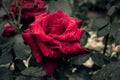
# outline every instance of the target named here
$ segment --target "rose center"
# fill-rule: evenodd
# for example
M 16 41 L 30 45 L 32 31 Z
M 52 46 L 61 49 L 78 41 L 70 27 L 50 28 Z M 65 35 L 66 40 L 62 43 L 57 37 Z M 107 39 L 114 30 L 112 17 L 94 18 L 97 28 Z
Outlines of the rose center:
M 53 22 L 52 24 L 50 23 L 50 25 L 49 24 L 47 28 L 46 34 L 58 34 L 58 35 L 61 35 L 67 29 L 65 28 L 64 21 L 63 19 L 59 19 Z M 51 22 L 51 21 L 50 22 Z

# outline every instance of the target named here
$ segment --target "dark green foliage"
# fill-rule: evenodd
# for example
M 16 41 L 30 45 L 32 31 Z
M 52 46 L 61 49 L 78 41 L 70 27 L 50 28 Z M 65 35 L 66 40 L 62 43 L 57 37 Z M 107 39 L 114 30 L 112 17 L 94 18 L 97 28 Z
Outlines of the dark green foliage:
M 46 75 L 46 73 L 42 67 L 30 67 L 26 69 L 21 72 L 22 74 L 26 76 L 37 77 L 39 78 Z
M 100 53 L 96 53 L 98 52 L 91 54 L 91 58 L 93 59 L 95 65 L 100 66 L 101 67 L 109 62 L 107 59 L 108 58 Z
M 11 53 L 8 53 L 7 52 L 3 53 L 0 57 L 0 64 L 6 64 L 12 61 L 13 57 Z
M 0 44 L 4 41 L 2 35 L 4 27 L 4 25 L 8 22 L 5 20 L 0 20 Z
M 71 60 L 71 64 L 76 65 L 82 65 L 84 63 L 90 58 L 93 60 L 94 64 L 101 67 L 106 64 L 110 62 L 108 60 L 109 58 L 108 57 L 103 55 L 100 53 L 96 51 L 91 51 L 91 53 L 87 54 L 85 54 L 73 57 Z
M 64 11 L 70 15 L 72 15 L 72 11 L 71 6 L 70 6 L 68 1 L 66 0 L 59 0 L 53 1 L 55 0 L 50 0 L 48 6 L 50 12 L 56 11 L 56 10 L 60 9 Z
M 112 6 L 108 11 L 107 15 L 108 14 L 110 16 L 111 16 L 115 13 L 116 9 L 116 6 Z
M 96 72 L 95 73 L 92 77 L 93 80 L 112 80 L 114 76 L 115 80 L 118 80 L 119 76 L 118 78 L 118 74 L 120 77 L 119 70 L 120 72 L 119 68 L 120 70 L 120 64 L 115 62 L 113 62 L 109 64 L 104 67 L 100 70 Z M 116 79 L 115 77 L 116 75 Z M 117 74 L 117 72 L 118 72 L 118 73 Z
M 90 50 L 90 53 L 74 56 L 66 59 L 66 58 L 63 59 L 64 61 L 62 65 L 58 66 L 58 67 L 54 72 L 53 76 L 51 77 L 47 77 L 46 74 L 45 70 L 35 61 L 34 55 L 31 54 L 31 51 L 29 47 L 24 42 L 21 36 L 22 28 L 20 32 L 21 33 L 16 33 L 16 35 L 9 38 L 3 38 L 2 35 L 4 27 L 5 24 L 8 23 L 9 18 L 6 18 L 6 16 L 0 16 L 0 80 L 119 80 L 120 78 L 120 66 L 119 62 L 120 60 L 118 52 L 113 56 L 110 55 L 114 52 L 110 51 L 112 52 L 109 51 L 113 49 L 108 47 L 109 46 L 111 47 L 112 44 L 115 43 L 115 45 L 120 45 L 120 11 L 120 5 L 119 0 L 43 0 L 47 2 L 48 11 L 53 12 L 59 9 L 63 10 L 71 16 L 75 17 L 78 19 L 82 19 L 83 23 L 82 28 L 85 28 L 86 31 L 84 33 L 80 41 L 81 46 L 85 46 L 87 44 L 89 37 L 90 39 L 89 31 L 92 31 L 96 33 L 98 38 L 99 37 L 103 37 L 104 38 L 103 43 L 105 47 L 104 47 L 103 51 L 100 51 Z M 88 16 L 87 16 L 90 11 L 91 13 L 91 11 L 101 15 L 102 16 L 97 17 L 93 20 L 89 20 Z M 91 58 L 93 62 L 93 66 L 89 67 L 82 64 L 89 60 L 89 58 Z M 26 67 L 24 63 L 23 64 L 23 60 L 29 61 L 28 62 L 28 66 Z M 9 4 L 9 0 L 2 0 Z M 0 1 L 0 9 L 1 7 L 2 1 Z
M 29 46 L 24 44 L 24 42 L 21 35 L 16 35 L 14 38 L 14 46 L 13 47 L 16 57 L 23 60 L 26 60 L 29 56 L 31 52 Z
M 81 41 L 80 39 L 81 46 L 85 46 L 87 44 L 88 40 L 89 36 L 90 37 L 89 33 L 85 31 L 83 35 L 82 36 Z
M 13 80 L 13 76 L 11 72 L 10 70 L 9 72 L 9 69 L 2 67 L 0 67 L 0 80 Z
M 101 30 L 102 28 L 106 27 L 107 23 L 108 25 L 108 20 L 104 18 L 96 18 L 98 19 L 94 20 L 92 28 L 93 27 L 97 28 L 95 29 L 97 30 Z
M 90 55 L 91 54 L 86 54 L 82 55 L 76 56 L 72 58 L 71 63 L 75 65 L 81 65 L 89 59 Z
M 89 69 L 85 67 L 81 66 L 76 66 L 76 69 L 78 69 L 74 72 L 70 74 L 69 75 L 68 80 L 91 80 L 89 73 Z
M 113 79 L 119 80 L 120 78 L 120 69 L 118 68 L 110 74 L 108 78 L 108 80 L 115 80 Z
M 116 24 L 112 24 L 111 31 L 111 33 L 110 33 L 113 37 L 115 40 L 116 44 L 120 44 L 120 36 L 119 38 L 120 34 L 120 23 L 114 23 Z
M 26 76 L 19 76 L 15 79 L 20 80 L 48 80 L 44 78 L 39 78 Z
M 6 64 L 12 61 L 13 59 L 13 50 L 12 45 L 13 47 L 13 41 L 14 40 L 11 39 L 7 40 L 3 42 L 2 43 L 0 46 L 1 53 L 0 54 L 0 64 Z

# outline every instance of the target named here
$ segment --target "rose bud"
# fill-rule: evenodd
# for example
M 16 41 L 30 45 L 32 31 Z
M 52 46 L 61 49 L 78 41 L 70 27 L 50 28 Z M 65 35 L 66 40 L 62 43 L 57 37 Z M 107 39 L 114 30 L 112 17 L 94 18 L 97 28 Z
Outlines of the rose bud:
M 6 38 L 13 36 L 16 34 L 16 31 L 11 25 L 7 24 L 4 26 L 4 30 L 2 34 L 3 37 Z

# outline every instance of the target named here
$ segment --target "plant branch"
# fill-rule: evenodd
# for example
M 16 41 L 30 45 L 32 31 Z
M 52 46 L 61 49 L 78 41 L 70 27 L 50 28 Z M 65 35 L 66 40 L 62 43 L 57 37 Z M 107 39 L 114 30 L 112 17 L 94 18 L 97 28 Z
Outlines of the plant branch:
M 2 5 L 10 20 L 8 21 L 10 25 L 12 25 L 17 31 L 18 29 L 19 28 L 15 27 L 17 23 L 17 20 L 16 20 L 12 11 L 6 7 L 5 3 L 2 1 Z
M 107 52 L 107 47 L 109 36 L 109 35 L 108 33 L 105 37 L 105 40 L 103 53 L 105 56 L 106 50 Z
M 18 20 L 17 21 L 19 29 L 21 28 L 20 22 L 21 18 L 21 17 L 22 8 L 23 0 L 19 3 L 21 4 L 19 6 L 17 1 L 18 13 Z

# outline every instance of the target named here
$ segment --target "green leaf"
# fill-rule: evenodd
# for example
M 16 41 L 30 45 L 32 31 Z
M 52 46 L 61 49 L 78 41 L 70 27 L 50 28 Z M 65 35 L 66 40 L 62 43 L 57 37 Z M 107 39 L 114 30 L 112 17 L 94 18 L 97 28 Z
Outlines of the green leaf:
M 106 56 L 102 55 L 104 54 L 98 53 L 94 53 L 92 54 L 91 55 L 93 62 L 94 60 L 94 64 L 96 64 L 96 65 L 101 67 L 107 63 L 108 63 Z
M 97 30 L 103 28 L 108 24 L 108 20 L 104 18 L 97 18 L 99 19 L 95 19 L 91 24 L 91 29 L 92 27 L 95 28 Z
M 1 21 L 0 24 L 0 43 L 2 43 L 3 39 L 2 34 L 4 29 L 4 25 L 8 22 L 6 21 Z
M 120 69 L 118 68 L 110 74 L 108 78 L 108 80 L 120 80 Z
M 9 38 L 8 40 L 5 40 L 1 43 L 3 44 L 0 44 L 1 53 L 0 54 L 0 64 L 6 64 L 12 61 L 13 57 L 12 53 L 13 55 L 13 46 L 12 48 L 13 42 L 13 38 Z
M 90 0 L 90 1 L 94 6 L 96 4 L 96 0 Z
M 0 36 L 3 32 L 5 22 L 0 22 Z
M 55 71 L 53 77 L 55 77 L 56 80 L 90 80 L 89 72 L 88 68 L 87 68 L 83 66 L 77 65 L 72 66 L 74 65 L 72 65 L 68 62 L 64 63 L 63 64 L 63 65 Z
M 46 73 L 43 69 L 42 67 L 30 67 L 26 69 L 21 72 L 23 75 L 34 77 L 42 77 L 46 75 Z
M 80 73 L 75 73 L 77 74 L 74 73 L 73 75 L 69 75 L 68 80 L 92 80 L 88 78 L 89 77 L 85 75 Z
M 15 79 L 18 80 L 45 80 L 41 78 L 37 78 L 28 76 L 19 76 Z
M 107 25 L 107 26 L 99 30 L 98 31 L 97 35 L 98 37 L 105 36 L 110 33 L 111 27 L 111 25 Z
M 70 80 L 86 80 L 80 76 L 76 74 L 74 75 L 68 75 L 71 76 L 67 79 Z
M 61 71 L 59 72 L 55 72 L 54 75 L 55 79 L 58 80 L 68 80 L 64 73 Z
M 59 9 L 60 9 L 64 11 L 70 15 L 72 14 L 72 10 L 70 4 L 69 6 L 69 2 L 66 0 L 55 0 L 57 1 L 53 0 L 50 0 L 49 5 L 48 3 L 48 8 L 50 12 L 53 12 Z
M 120 24 L 118 23 L 114 24 L 112 24 L 111 27 L 111 32 L 110 33 L 113 37 L 114 39 L 116 36 L 118 31 L 120 31 Z
M 88 39 L 90 36 L 88 32 L 84 32 L 84 33 L 80 41 L 81 46 L 85 46 L 87 44 L 88 40 Z
M 108 11 L 107 15 L 108 14 L 110 16 L 111 16 L 115 13 L 116 9 L 116 6 L 112 6 Z
M 15 79 L 18 80 L 31 80 L 30 77 L 23 76 L 19 76 Z
M 8 52 L 4 53 L 0 56 L 0 64 L 6 64 L 12 61 L 13 57 L 11 53 L 6 53 Z
M 1 67 L 0 68 L 0 80 L 14 80 L 11 78 L 13 78 L 12 74 L 7 68 Z
M 0 17 L 4 17 L 2 16 L 6 15 L 6 13 L 4 9 L 2 8 L 0 8 L 0 14 L 1 12 Z
M 110 34 L 112 35 L 115 40 L 115 43 L 119 45 L 120 43 L 120 24 L 119 23 L 115 23 L 117 24 L 113 24 L 111 27 L 111 31 Z
M 76 71 L 71 73 L 68 73 L 67 78 L 68 76 L 68 80 L 91 80 L 89 73 L 89 71 L 87 70 L 88 69 L 82 66 L 78 66 L 80 67 L 76 67 Z
M 93 80 L 109 80 L 111 79 L 107 79 L 113 74 L 114 74 L 115 71 L 119 69 L 120 69 L 120 64 L 116 62 L 113 62 L 109 64 L 104 67 L 95 73 L 92 77 Z M 115 78 L 114 80 L 116 80 Z M 117 74 L 118 74 L 118 73 L 117 72 Z M 116 76 L 117 76 L 117 75 L 116 74 Z
M 56 80 L 68 80 L 67 76 L 65 75 L 69 75 L 67 74 L 72 72 L 72 68 L 69 62 L 64 62 L 66 63 L 62 63 L 64 64 L 59 68 L 54 71 L 53 76 L 54 76 Z
M 30 48 L 28 47 L 30 46 L 25 45 L 23 40 L 21 36 L 22 35 L 16 35 L 14 39 L 14 44 L 13 48 L 14 46 L 14 51 L 17 58 L 19 59 L 26 60 L 29 56 L 31 52 Z
M 84 54 L 82 55 L 76 56 L 72 58 L 71 63 L 77 65 L 81 65 L 86 61 L 89 59 L 90 55 L 88 54 Z

